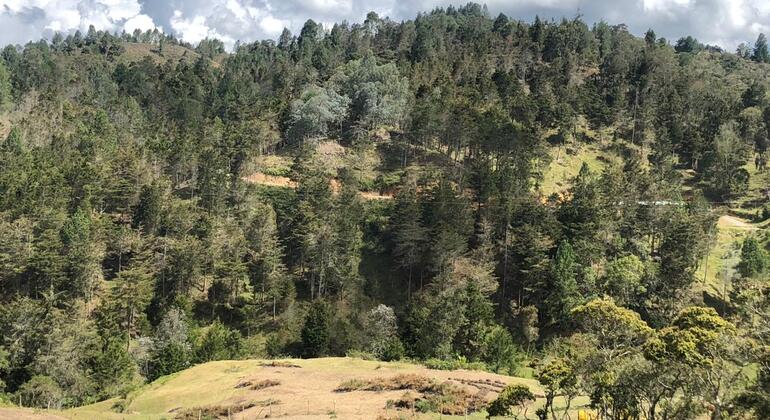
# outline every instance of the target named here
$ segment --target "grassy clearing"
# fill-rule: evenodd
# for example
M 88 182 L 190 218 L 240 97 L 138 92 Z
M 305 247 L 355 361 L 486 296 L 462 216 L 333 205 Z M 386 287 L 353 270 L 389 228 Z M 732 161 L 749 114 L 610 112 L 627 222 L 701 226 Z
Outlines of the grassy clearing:
M 232 418 L 290 417 L 295 418 L 387 418 L 410 417 L 413 409 L 417 418 L 440 418 L 435 409 L 444 411 L 443 418 L 452 418 L 451 413 L 462 417 L 468 407 L 468 418 L 477 419 L 485 418 L 484 405 L 495 398 L 505 384 L 515 383 L 527 385 L 539 398 L 528 411 L 533 419 L 535 410 L 543 405 L 543 390 L 535 380 L 511 377 L 484 372 L 462 370 L 442 371 L 404 362 L 382 362 L 348 358 L 323 358 L 319 359 L 290 359 L 278 361 L 246 360 L 213 362 L 200 365 L 162 378 L 137 390 L 124 399 L 117 398 L 78 408 L 61 411 L 6 409 L 18 416 L 31 414 L 50 419 L 128 419 L 135 420 L 173 418 L 196 418 L 200 412 L 213 417 L 230 411 Z M 572 402 L 571 415 L 588 403 L 587 398 L 582 397 Z M 344 392 L 336 391 L 343 384 L 357 385 Z M 422 414 L 415 406 L 433 411 Z M 557 397 L 557 409 L 566 403 Z
M 695 275 L 700 287 L 695 286 L 696 291 L 705 291 L 715 296 L 723 297 L 730 289 L 731 280 L 735 272 L 736 267 L 740 260 L 740 250 L 742 242 L 747 236 L 760 229 L 760 225 L 751 224 L 741 219 L 728 215 L 724 215 L 719 218 L 716 226 L 716 230 L 711 241 L 708 254 Z
M 571 180 L 576 177 L 583 163 L 585 163 L 596 173 L 600 173 L 607 163 L 616 158 L 612 154 L 603 150 L 600 144 L 581 144 L 576 147 L 569 145 L 562 147 L 555 147 L 551 148 L 550 152 L 552 160 L 545 172 L 540 189 L 545 196 L 566 191 L 570 186 Z
M 762 205 L 765 201 L 765 195 L 763 191 L 767 189 L 770 184 L 770 171 L 766 170 L 762 171 L 758 170 L 753 160 L 743 167 L 749 174 L 749 184 L 748 189 L 735 203 L 733 207 L 734 212 L 743 216 L 752 217 L 761 209 Z
M 262 155 L 254 158 L 249 168 L 250 172 L 260 172 L 266 175 L 274 176 L 287 177 L 290 175 L 293 160 L 290 156 L 274 154 L 272 155 Z

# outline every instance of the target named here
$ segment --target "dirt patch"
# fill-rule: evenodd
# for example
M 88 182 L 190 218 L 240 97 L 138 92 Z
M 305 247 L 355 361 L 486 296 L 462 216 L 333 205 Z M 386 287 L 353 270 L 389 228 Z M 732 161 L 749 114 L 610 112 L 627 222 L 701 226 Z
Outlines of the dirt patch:
M 32 420 L 65 420 L 65 418 L 45 412 L 45 410 L 37 410 L 18 408 L 0 408 L 0 419 Z
M 718 223 L 718 227 L 731 228 L 745 229 L 750 230 L 755 230 L 759 228 L 745 221 L 733 216 L 728 215 L 724 215 L 719 218 Z
M 297 182 L 287 177 L 268 175 L 260 172 L 256 172 L 243 178 L 245 181 L 256 184 L 277 187 L 296 189 L 297 187 Z M 365 200 L 393 200 L 393 195 L 389 193 L 383 194 L 375 192 L 359 192 L 359 196 Z M 335 179 L 330 179 L 330 186 L 334 194 L 338 194 L 341 189 L 341 185 L 339 181 Z
M 291 188 L 293 189 L 297 187 L 297 183 L 289 178 L 288 177 L 276 176 L 268 175 L 260 172 L 256 172 L 244 178 L 246 181 L 257 184 L 278 187 Z
M 334 141 L 323 141 L 319 142 L 316 149 L 317 153 L 323 157 L 333 158 L 345 155 L 345 148 L 338 143 Z

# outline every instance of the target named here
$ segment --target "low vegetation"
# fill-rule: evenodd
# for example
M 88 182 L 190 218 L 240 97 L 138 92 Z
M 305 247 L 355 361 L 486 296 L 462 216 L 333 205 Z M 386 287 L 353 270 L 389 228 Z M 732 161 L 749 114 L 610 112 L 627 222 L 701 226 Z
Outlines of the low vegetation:
M 181 410 L 174 415 L 174 419 L 183 420 L 211 420 L 225 418 L 229 418 L 232 416 L 255 407 L 265 407 L 281 403 L 278 400 L 252 401 L 235 405 L 225 406 L 218 405 L 216 406 L 194 407 Z
M 479 411 L 486 406 L 486 401 L 476 393 L 470 392 L 463 388 L 448 382 L 440 383 L 428 377 L 412 374 L 402 374 L 390 378 L 354 379 L 343 382 L 334 391 L 339 392 L 366 391 L 380 392 L 385 391 L 409 390 L 396 400 L 386 404 L 399 408 L 422 412 L 435 412 L 451 415 L 460 415 Z

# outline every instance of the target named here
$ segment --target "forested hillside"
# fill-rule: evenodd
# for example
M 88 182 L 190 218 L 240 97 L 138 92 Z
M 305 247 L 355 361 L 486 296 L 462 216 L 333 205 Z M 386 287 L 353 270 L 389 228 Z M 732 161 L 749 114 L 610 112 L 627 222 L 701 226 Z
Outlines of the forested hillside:
M 587 23 L 579 19 L 518 21 L 473 5 L 437 10 L 400 23 L 370 13 L 362 24 L 339 23 L 328 29 L 309 19 L 298 35 L 285 30 L 278 40 L 239 44 L 229 53 L 217 39 L 193 46 L 159 32 L 112 34 L 92 30 L 2 49 L 0 74 L 0 400 L 36 407 L 73 407 L 127 394 L 147 381 L 211 360 L 287 356 L 308 357 L 353 355 L 384 360 L 410 358 L 443 369 L 466 367 L 538 379 L 546 399 L 539 418 L 561 418 L 552 401 L 587 396 L 601 418 L 764 418 L 770 410 L 770 301 L 767 295 L 770 270 L 763 221 L 769 218 L 770 56 L 765 36 L 733 53 L 687 38 L 634 37 L 623 24 Z M 719 243 L 717 219 L 727 211 L 754 222 L 730 243 Z M 734 251 L 735 261 L 708 264 L 714 248 Z M 489 409 L 503 415 L 518 404 L 511 399 Z

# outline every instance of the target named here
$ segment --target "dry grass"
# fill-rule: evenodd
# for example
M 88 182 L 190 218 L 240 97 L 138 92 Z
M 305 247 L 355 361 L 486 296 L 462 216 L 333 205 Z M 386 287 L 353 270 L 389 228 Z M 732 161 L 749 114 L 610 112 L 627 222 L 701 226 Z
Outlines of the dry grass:
M 238 404 L 226 405 L 219 405 L 200 407 L 194 407 L 180 410 L 176 415 L 174 419 L 187 420 L 218 419 L 223 418 L 228 418 L 255 407 L 265 407 L 275 405 L 280 403 L 280 401 L 269 399 L 260 401 L 252 401 Z
M 435 381 L 422 375 L 412 374 L 401 374 L 388 378 L 354 379 L 348 380 L 340 384 L 334 391 L 338 392 L 367 391 L 376 391 L 413 390 L 421 392 L 428 392 L 437 386 Z
M 433 412 L 445 415 L 464 415 L 482 411 L 488 403 L 485 397 L 485 392 L 472 393 L 465 388 L 449 383 L 443 383 L 433 387 L 430 391 L 419 394 L 408 391 L 403 394 L 399 399 L 388 401 L 385 405 L 412 412 L 418 411 L 425 413 Z
M 294 189 L 298 186 L 296 182 L 287 177 L 281 176 L 273 176 L 258 172 L 254 173 L 242 179 L 251 183 L 273 187 L 288 188 Z M 360 197 L 365 200 L 393 200 L 393 194 L 382 194 L 371 192 L 359 192 Z M 338 194 L 341 189 L 340 183 L 335 179 L 330 179 L 330 185 L 333 193 Z
M 280 381 L 271 379 L 267 379 L 259 381 L 246 381 L 238 383 L 234 388 L 247 388 L 251 390 L 259 390 L 280 385 Z
M 718 220 L 713 238 L 709 243 L 708 252 L 695 274 L 698 283 L 694 287 L 694 292 L 699 293 L 705 291 L 715 296 L 726 298 L 726 293 L 730 290 L 732 277 L 740 260 L 740 247 L 744 239 L 754 231 L 760 229 L 757 225 L 748 223 L 745 221 L 730 215 L 723 215 Z
M 129 395 L 123 403 L 124 410 L 119 413 L 111 409 L 119 399 L 108 400 L 91 405 L 69 410 L 44 412 L 49 415 L 73 419 L 153 420 L 174 418 L 191 409 L 211 409 L 231 407 L 231 419 L 252 419 L 270 417 L 314 419 L 327 419 L 331 416 L 346 419 L 362 419 L 410 417 L 413 409 L 418 418 L 438 418 L 438 412 L 462 414 L 468 409 L 470 419 L 479 420 L 484 418 L 483 412 L 473 412 L 494 399 L 498 393 L 492 389 L 498 384 L 524 384 L 536 394 L 542 395 L 542 389 L 535 380 L 516 378 L 479 371 L 457 370 L 453 371 L 433 370 L 423 366 L 400 362 L 382 362 L 348 358 L 323 358 L 318 359 L 253 360 L 219 361 L 198 365 L 184 371 L 161 378 Z M 336 392 L 340 385 L 353 380 L 383 388 L 403 388 L 395 390 Z M 251 384 L 281 382 L 279 386 L 235 387 L 248 380 Z M 585 407 L 588 398 L 582 397 L 573 403 L 573 411 Z M 413 403 L 401 403 L 405 407 L 395 407 L 397 401 L 406 400 L 405 391 L 413 395 Z M 270 405 L 264 406 L 259 403 L 234 414 L 232 409 L 270 400 Z M 564 405 L 560 396 L 556 401 L 557 409 Z M 533 407 L 541 407 L 544 401 L 540 397 Z
M 292 368 L 301 368 L 301 366 L 290 362 L 282 361 L 274 361 L 276 360 L 268 362 L 260 363 L 260 366 L 265 367 L 271 367 Z
M 377 392 L 407 390 L 398 400 L 386 402 L 386 407 L 390 406 L 407 409 L 412 411 L 417 410 L 423 412 L 436 412 L 449 415 L 458 415 L 470 413 L 482 410 L 486 405 L 487 401 L 484 397 L 487 393 L 485 389 L 477 392 L 471 392 L 465 387 L 456 385 L 450 382 L 439 383 L 433 379 L 419 374 L 401 374 L 388 378 L 354 379 L 343 382 L 337 387 L 336 392 L 368 391 Z
M 65 418 L 44 410 L 26 409 L 20 408 L 0 407 L 0 419 L 29 420 L 64 420 Z

